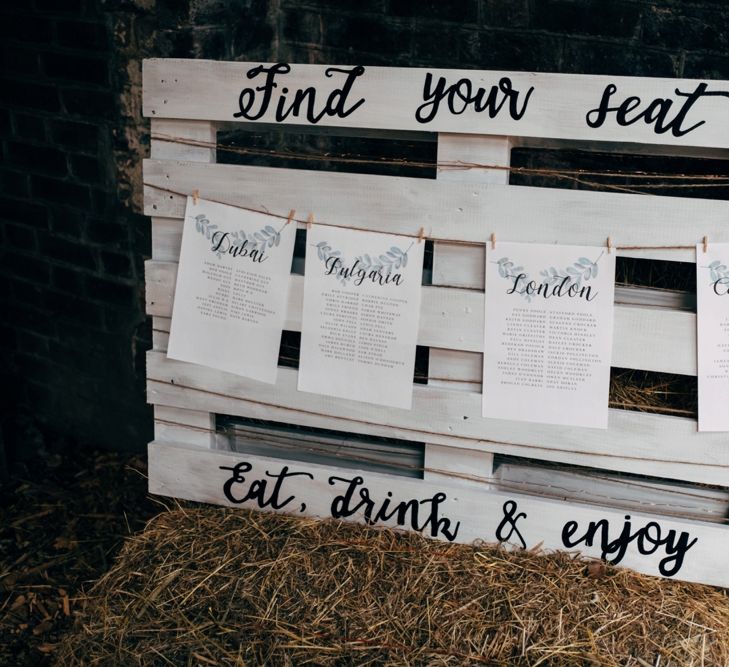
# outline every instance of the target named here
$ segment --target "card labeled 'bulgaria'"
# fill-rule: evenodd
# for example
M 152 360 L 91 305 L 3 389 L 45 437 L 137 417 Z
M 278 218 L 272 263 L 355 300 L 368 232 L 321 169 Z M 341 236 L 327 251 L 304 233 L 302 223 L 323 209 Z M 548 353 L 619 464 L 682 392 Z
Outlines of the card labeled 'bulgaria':
M 407 409 L 411 408 L 416 344 L 419 320 L 424 243 L 408 237 L 314 225 L 307 234 L 302 333 L 298 387 L 302 391 Z
M 700 431 L 729 431 L 729 243 L 708 243 L 705 253 L 702 245 L 697 246 L 697 337 L 698 359 L 698 426 Z
M 615 255 L 605 248 L 593 247 L 498 242 L 494 248 L 487 242 L 485 293 L 485 325 L 483 379 L 483 417 L 599 428 L 607 428 L 611 353 L 613 340 Z
M 211 367 L 268 383 L 275 383 L 281 336 L 286 312 L 296 225 L 270 216 L 200 199 L 196 203 L 188 197 L 167 357 Z

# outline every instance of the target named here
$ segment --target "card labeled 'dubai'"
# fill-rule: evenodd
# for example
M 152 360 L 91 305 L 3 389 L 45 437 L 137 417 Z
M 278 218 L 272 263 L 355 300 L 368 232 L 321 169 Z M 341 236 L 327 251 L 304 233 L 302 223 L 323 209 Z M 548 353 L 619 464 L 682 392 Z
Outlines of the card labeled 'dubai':
M 729 431 L 729 243 L 708 243 L 705 249 L 702 243 L 696 249 L 697 293 L 698 406 L 698 427 L 700 431 Z
M 286 312 L 296 225 L 275 217 L 205 200 L 188 198 L 187 203 L 167 357 L 207 366 L 268 383 L 275 383 L 280 343 Z
M 302 333 L 298 390 L 405 409 L 411 408 L 416 345 L 419 321 L 424 242 L 409 237 L 353 230 L 314 224 L 307 234 Z
M 575 246 L 498 242 L 493 249 L 487 242 L 486 260 L 483 386 L 483 417 L 607 429 L 610 368 L 613 337 L 615 254 L 606 248 Z

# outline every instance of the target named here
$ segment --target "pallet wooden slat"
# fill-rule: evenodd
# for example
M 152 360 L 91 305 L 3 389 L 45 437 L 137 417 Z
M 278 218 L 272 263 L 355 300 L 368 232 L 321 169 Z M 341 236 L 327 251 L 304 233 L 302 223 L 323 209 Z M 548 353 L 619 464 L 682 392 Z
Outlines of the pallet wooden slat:
M 362 75 L 355 80 L 346 107 L 351 109 L 362 99 L 362 104 L 343 117 L 323 115 L 315 124 L 325 126 L 396 130 L 484 134 L 507 136 L 721 148 L 729 147 L 725 124 L 728 100 L 720 96 L 699 98 L 688 114 L 683 130 L 702 120 L 701 125 L 682 136 L 672 132 L 657 132 L 655 126 L 641 121 L 621 127 L 612 113 L 600 127 L 589 127 L 585 114 L 598 107 L 607 86 L 613 85 L 617 88 L 611 106 L 633 96 L 642 101 L 631 117 L 644 110 L 656 99 L 672 100 L 666 123 L 675 117 L 687 98 L 676 94 L 676 88 L 689 95 L 703 83 L 699 80 L 681 79 L 489 71 L 426 68 L 365 67 Z M 234 117 L 240 111 L 239 96 L 244 89 L 263 85 L 265 74 L 249 80 L 247 72 L 262 63 L 172 59 L 149 59 L 143 64 L 144 115 L 159 118 L 201 119 L 215 121 L 247 121 L 245 117 Z M 445 100 L 433 120 L 415 117 L 426 96 L 424 86 L 428 74 L 433 77 L 432 90 L 443 76 L 448 87 L 466 79 L 470 95 L 475 95 L 480 86 L 488 92 L 506 78 L 511 88 L 519 93 L 515 101 L 518 119 L 509 114 L 510 101 L 494 118 L 478 112 L 471 105 L 458 114 L 449 113 Z M 346 75 L 325 76 L 328 65 L 292 64 L 289 73 L 278 75 L 278 88 L 268 109 L 255 121 L 265 123 L 277 122 L 274 114 L 283 82 L 289 91 L 289 105 L 297 90 L 312 87 L 316 89 L 316 114 L 324 107 L 327 97 L 344 83 Z M 279 124 L 309 124 L 303 114 L 290 115 Z M 729 81 L 709 81 L 709 91 L 729 91 Z M 261 92 L 250 108 L 253 114 L 261 107 Z M 525 108 L 524 102 L 530 88 L 535 89 Z
M 144 160 L 145 214 L 152 216 L 183 219 L 186 197 L 165 190 L 187 193 L 199 188 L 202 197 L 225 203 L 278 214 L 284 219 L 292 207 L 304 215 L 313 212 L 317 221 L 349 227 L 416 235 L 422 225 L 428 237 L 482 244 L 494 231 L 501 240 L 603 246 L 610 235 L 617 246 L 649 246 L 638 250 L 618 250 L 618 255 L 673 261 L 695 262 L 694 245 L 709 233 L 715 242 L 729 242 L 729 201 L 486 184 L 432 181 L 427 179 L 186 162 Z M 664 250 L 653 246 L 687 246 L 683 249 Z
M 469 543 L 477 539 L 496 541 L 499 524 L 506 513 L 507 503 L 514 502 L 525 515 L 519 519 L 518 528 L 529 548 L 540 542 L 545 550 L 565 549 L 561 540 L 562 530 L 567 522 L 576 521 L 582 534 L 590 522 L 609 521 L 612 540 L 618 536 L 625 520 L 625 510 L 566 503 L 490 489 L 484 486 L 465 485 L 441 480 L 429 482 L 427 487 L 422 481 L 373 472 L 339 470 L 311 463 L 288 463 L 288 473 L 304 473 L 294 477 L 285 478 L 286 498 L 291 498 L 286 509 L 300 516 L 323 518 L 331 517 L 333 500 L 346 489 L 346 480 L 359 475 L 373 500 L 382 502 L 390 491 L 392 505 L 414 499 L 431 498 L 436 492 L 445 494 L 438 509 L 437 519 L 448 520 L 448 525 L 438 524 L 435 538 L 447 539 L 444 528 L 452 533 L 455 541 Z M 150 493 L 231 506 L 259 507 L 254 499 L 240 504 L 231 501 L 244 498 L 254 479 L 271 479 L 270 474 L 280 474 L 284 461 L 259 456 L 218 451 L 203 451 L 195 447 L 154 442 L 149 444 Z M 729 531 L 722 526 L 685 519 L 673 519 L 633 512 L 630 519 L 634 530 L 654 522 L 653 535 L 659 530 L 664 537 L 670 530 L 687 534 L 687 542 L 697 540 L 686 552 L 681 567 L 674 576 L 678 579 L 729 586 L 729 570 L 725 566 L 726 553 L 729 549 Z M 621 565 L 649 574 L 658 574 L 658 563 L 667 556 L 665 549 L 656 549 L 653 554 L 640 555 L 634 542 L 627 549 Z M 246 464 L 245 481 L 230 487 L 230 496 L 226 496 L 223 488 L 237 463 Z M 601 551 L 599 541 L 591 546 L 580 545 L 580 551 L 587 556 L 600 557 Z M 407 512 L 401 524 L 397 524 L 397 516 L 377 524 L 407 528 Z M 362 509 L 344 519 L 363 522 Z M 514 535 L 511 546 L 519 543 Z M 332 474 L 340 479 L 331 483 Z
M 442 445 L 598 467 L 709 484 L 725 484 L 729 473 L 729 444 L 725 433 L 697 433 L 695 420 L 669 416 L 610 409 L 609 428 L 605 430 L 481 418 L 481 394 L 414 384 L 412 409 L 408 411 L 332 398 L 323 403 L 317 395 L 297 391 L 297 370 L 279 367 L 277 384 L 270 385 L 199 366 L 168 359 L 164 353 L 150 351 L 147 358 L 148 398 L 152 403 L 248 417 L 416 441 L 427 441 Z
M 695 314 L 689 312 L 618 305 L 615 309 L 615 324 L 612 366 L 691 375 L 696 375 L 696 353 Z M 471 352 L 483 352 L 483 293 L 455 288 L 423 287 L 418 344 L 430 347 Z M 147 313 L 156 317 L 171 318 L 177 263 L 152 261 L 146 262 L 147 300 Z M 289 303 L 284 329 L 301 331 L 304 277 L 292 274 L 289 292 Z M 466 376 L 453 379 L 472 382 L 481 380 L 474 373 L 481 361 L 474 359 Z

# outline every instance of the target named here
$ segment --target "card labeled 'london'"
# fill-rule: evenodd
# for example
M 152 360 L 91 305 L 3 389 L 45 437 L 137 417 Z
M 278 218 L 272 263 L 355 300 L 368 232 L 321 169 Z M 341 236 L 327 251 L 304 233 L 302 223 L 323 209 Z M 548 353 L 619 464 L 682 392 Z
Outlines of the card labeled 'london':
M 704 253 L 703 243 L 697 247 L 697 334 L 698 362 L 698 427 L 700 431 L 729 431 L 729 243 L 709 243 Z
M 168 357 L 211 367 L 268 383 L 275 383 L 281 336 L 286 313 L 296 225 L 267 215 L 205 200 L 188 198 L 173 309 Z
M 607 428 L 610 368 L 613 337 L 615 256 L 605 248 L 593 247 L 498 242 L 494 248 L 487 242 L 486 261 L 484 357 L 483 372 L 483 417 L 599 428 Z
M 298 390 L 406 409 L 411 408 L 416 344 L 419 320 L 424 243 L 408 237 L 314 225 L 307 234 L 303 317 Z

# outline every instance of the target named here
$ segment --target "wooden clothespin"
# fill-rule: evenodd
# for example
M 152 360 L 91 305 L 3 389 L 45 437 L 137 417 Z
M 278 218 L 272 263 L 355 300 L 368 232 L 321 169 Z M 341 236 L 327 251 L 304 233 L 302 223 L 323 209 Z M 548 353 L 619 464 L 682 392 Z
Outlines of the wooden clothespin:
M 418 236 L 418 243 L 422 242 L 424 240 L 425 236 L 425 232 L 424 227 L 421 226 Z
M 193 202 L 196 206 L 199 202 L 199 190 L 195 188 L 192 192 L 192 196 Z
M 495 233 L 492 233 L 490 237 L 491 247 L 492 250 L 494 250 L 496 246 L 496 237 Z
M 291 223 L 293 220 L 296 212 L 295 209 L 291 209 L 289 212 L 287 220 L 285 224 L 287 225 Z
M 311 227 L 314 222 L 314 217 L 312 213 L 309 213 L 307 220 L 306 227 L 307 231 L 311 231 Z
M 703 238 L 703 253 L 706 253 L 708 249 L 708 238 L 709 237 L 705 236 Z
M 607 250 L 609 255 L 611 253 L 613 248 L 612 241 L 611 237 L 609 235 L 607 238 Z

